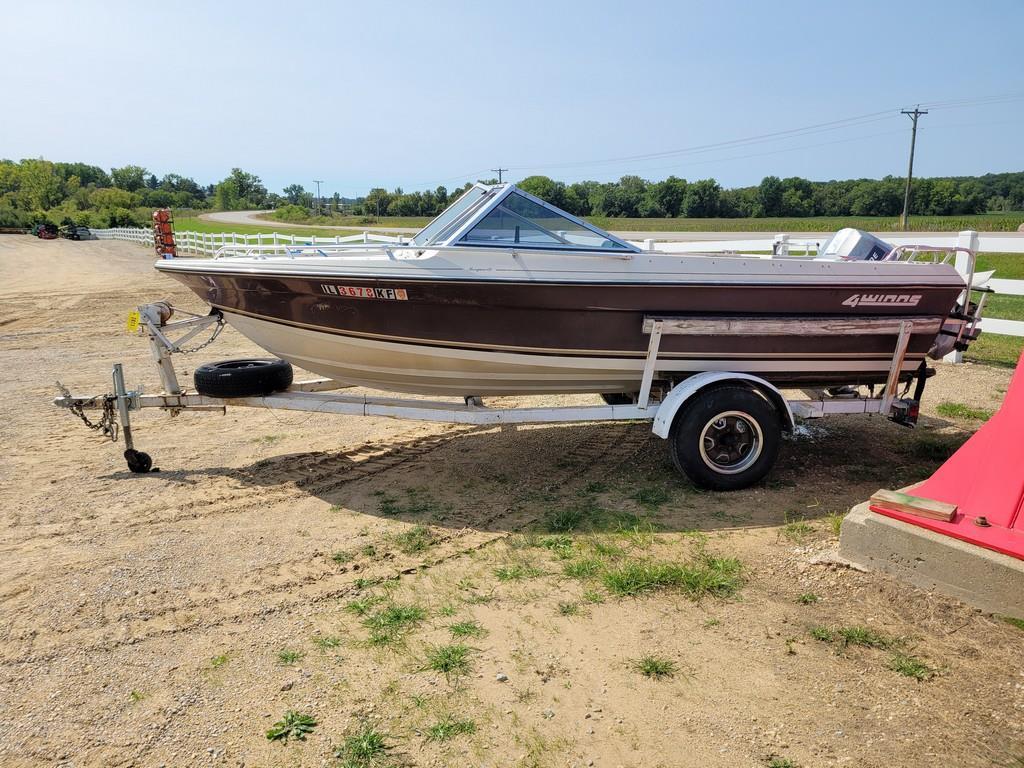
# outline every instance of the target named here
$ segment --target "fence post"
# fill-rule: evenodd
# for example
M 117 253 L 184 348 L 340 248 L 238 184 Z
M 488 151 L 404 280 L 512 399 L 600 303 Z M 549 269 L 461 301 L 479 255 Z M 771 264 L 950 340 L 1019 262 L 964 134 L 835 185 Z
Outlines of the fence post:
M 789 235 L 780 233 L 775 236 L 773 243 L 772 251 L 773 255 L 784 256 L 789 256 Z
M 979 246 L 979 239 L 978 232 L 971 230 L 958 232 L 957 247 L 970 249 L 976 253 Z M 970 256 L 962 251 L 956 251 L 954 265 L 958 273 L 967 280 L 970 269 Z M 962 362 L 963 353 L 958 350 L 953 350 L 944 357 L 944 361 L 956 364 Z M 960 302 L 965 308 L 970 299 L 970 286 L 967 286 L 967 290 L 961 294 Z

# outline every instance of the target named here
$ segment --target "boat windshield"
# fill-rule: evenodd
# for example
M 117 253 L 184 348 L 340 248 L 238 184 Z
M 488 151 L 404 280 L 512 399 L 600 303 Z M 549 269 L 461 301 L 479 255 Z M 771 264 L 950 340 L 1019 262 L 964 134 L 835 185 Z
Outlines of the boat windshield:
M 459 240 L 460 244 L 509 246 L 515 244 L 547 248 L 603 249 L 627 250 L 623 245 L 600 232 L 588 228 L 562 215 L 556 210 L 540 204 L 513 190 L 492 210 Z
M 419 245 L 423 245 L 436 239 L 443 230 L 447 230 L 457 221 L 463 221 L 466 215 L 480 203 L 490 190 L 480 186 L 474 186 L 467 191 L 412 238 L 412 243 Z

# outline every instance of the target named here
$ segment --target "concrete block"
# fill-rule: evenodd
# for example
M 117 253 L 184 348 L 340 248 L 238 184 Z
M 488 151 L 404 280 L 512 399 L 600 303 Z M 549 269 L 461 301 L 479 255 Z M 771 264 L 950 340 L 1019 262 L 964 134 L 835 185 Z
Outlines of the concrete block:
M 1024 619 L 1024 561 L 910 524 L 874 513 L 869 508 L 869 501 L 854 507 L 841 524 L 840 554 L 844 559 L 870 570 L 883 571 L 923 589 L 936 591 L 988 612 Z

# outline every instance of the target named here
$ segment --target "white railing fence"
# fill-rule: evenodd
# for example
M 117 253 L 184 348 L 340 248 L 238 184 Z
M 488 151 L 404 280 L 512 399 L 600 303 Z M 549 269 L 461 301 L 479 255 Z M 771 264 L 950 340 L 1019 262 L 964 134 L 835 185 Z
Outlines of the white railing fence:
M 174 233 L 178 252 L 212 257 L 223 246 L 267 245 L 278 246 L 309 246 L 354 243 L 405 242 L 402 237 L 392 237 L 369 232 L 348 236 L 322 237 L 275 233 L 245 234 L 184 231 Z M 761 239 L 656 243 L 650 240 L 634 244 L 646 250 L 655 249 L 672 253 L 737 253 L 753 251 L 769 254 L 774 250 L 800 255 L 815 254 L 820 243 L 814 240 L 796 239 L 789 235 L 781 234 Z M 929 245 L 967 247 L 979 251 L 1021 253 L 1024 259 L 1024 238 L 967 231 L 955 235 L 926 237 Z M 124 240 L 150 246 L 154 245 L 153 232 L 147 228 L 89 229 L 96 239 Z M 980 324 L 983 331 L 1000 335 L 1024 336 L 1024 322 L 984 316 Z M 992 279 L 989 284 L 998 294 L 1024 296 L 1024 280 Z M 911 235 L 886 236 L 886 241 L 894 245 L 917 245 L 922 238 Z M 959 257 L 955 266 L 962 272 L 966 272 L 966 264 Z
M 384 242 L 399 243 L 403 242 L 402 237 L 394 237 L 367 232 L 355 235 L 326 237 L 273 233 L 248 234 L 226 233 L 209 233 L 186 231 L 175 233 L 175 241 L 178 252 L 212 257 L 221 248 L 225 246 L 265 245 L 282 246 L 286 245 L 307 246 L 353 243 L 379 243 Z M 154 240 L 152 230 L 140 228 L 112 228 L 110 229 L 90 229 L 91 234 L 98 239 L 108 239 L 123 240 L 153 246 Z

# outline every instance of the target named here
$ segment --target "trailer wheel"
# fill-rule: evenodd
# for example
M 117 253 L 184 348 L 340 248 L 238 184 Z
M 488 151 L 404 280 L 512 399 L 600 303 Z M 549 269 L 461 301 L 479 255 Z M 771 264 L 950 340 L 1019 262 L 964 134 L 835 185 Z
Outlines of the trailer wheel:
M 240 359 L 214 362 L 201 365 L 195 369 L 194 378 L 196 389 L 200 394 L 212 397 L 227 398 L 261 396 L 286 389 L 292 384 L 293 376 L 292 366 L 288 362 L 274 358 L 268 359 Z
M 741 386 L 722 386 L 705 390 L 694 395 L 674 420 L 669 437 L 670 453 L 675 466 L 699 486 L 713 490 L 735 490 L 749 486 L 763 479 L 776 462 L 781 438 L 781 427 L 779 414 L 771 403 L 752 389 Z

